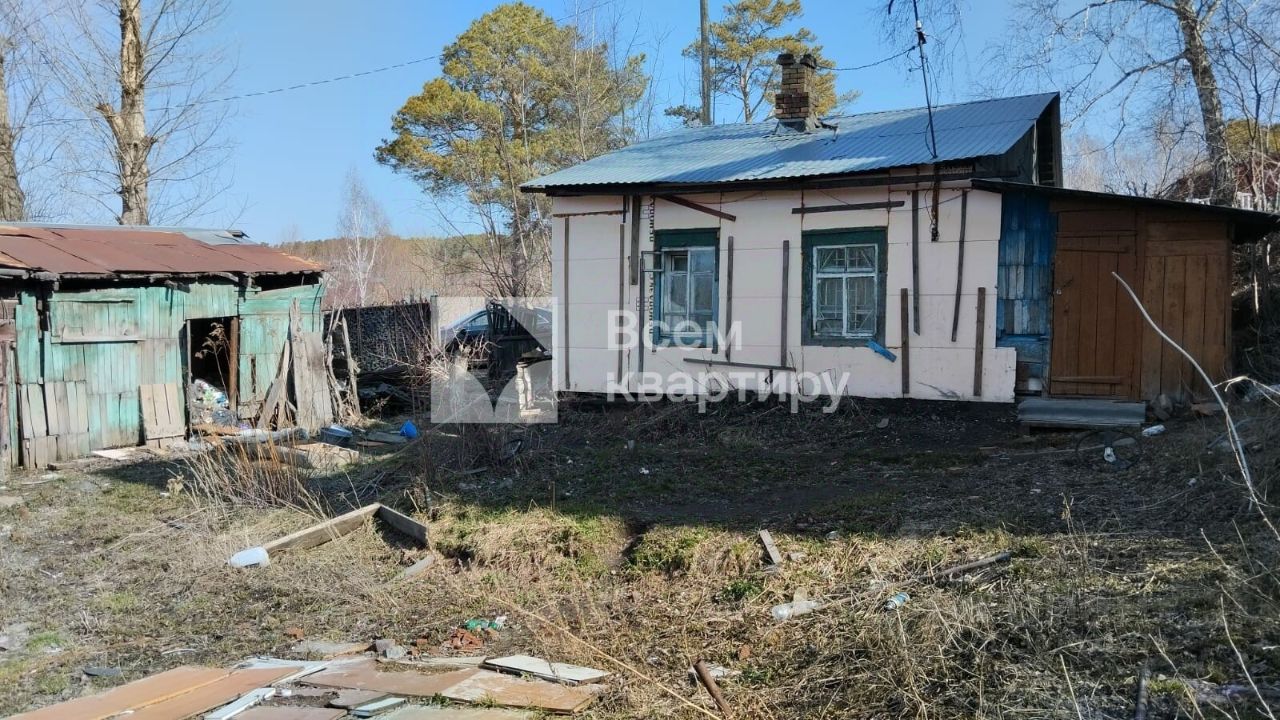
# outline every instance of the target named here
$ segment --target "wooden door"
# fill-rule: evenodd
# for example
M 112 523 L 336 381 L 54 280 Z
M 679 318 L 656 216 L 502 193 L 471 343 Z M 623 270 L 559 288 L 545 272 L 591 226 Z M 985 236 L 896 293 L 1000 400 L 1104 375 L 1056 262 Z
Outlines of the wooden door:
M 1135 288 L 1140 288 L 1135 235 L 1127 232 L 1059 234 L 1054 259 L 1054 287 L 1050 366 L 1050 391 L 1051 395 L 1137 399 L 1141 335 L 1140 318 L 1132 302 L 1111 273 L 1116 272 Z

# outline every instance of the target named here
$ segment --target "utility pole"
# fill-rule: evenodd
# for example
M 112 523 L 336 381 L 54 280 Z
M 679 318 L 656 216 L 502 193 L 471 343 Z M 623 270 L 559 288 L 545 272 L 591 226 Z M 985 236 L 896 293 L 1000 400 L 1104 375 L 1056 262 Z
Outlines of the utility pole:
M 708 126 L 712 124 L 712 116 L 710 54 L 708 32 L 708 0 L 700 0 L 700 36 L 701 86 L 701 113 L 700 118 L 702 126 Z

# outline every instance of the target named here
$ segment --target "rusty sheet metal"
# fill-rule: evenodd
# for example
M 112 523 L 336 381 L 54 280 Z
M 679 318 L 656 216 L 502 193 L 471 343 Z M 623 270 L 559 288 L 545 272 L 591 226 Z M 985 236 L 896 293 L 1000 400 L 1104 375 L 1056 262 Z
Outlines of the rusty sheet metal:
M 66 275 L 242 273 L 247 274 L 270 273 L 317 272 L 321 270 L 320 266 L 262 245 L 242 244 L 210 245 L 179 231 L 124 227 L 38 227 L 0 224 L 0 266 Z

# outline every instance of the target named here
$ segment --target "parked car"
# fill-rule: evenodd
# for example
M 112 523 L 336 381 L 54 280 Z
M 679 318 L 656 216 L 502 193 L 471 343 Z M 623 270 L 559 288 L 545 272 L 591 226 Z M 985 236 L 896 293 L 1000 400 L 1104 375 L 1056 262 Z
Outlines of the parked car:
M 479 347 L 487 345 L 494 341 L 490 329 L 490 315 L 488 309 L 481 309 L 465 316 L 441 330 L 441 342 L 447 353 L 455 353 L 465 347 Z M 529 329 L 531 336 L 534 332 L 547 335 L 551 333 L 552 315 L 551 310 L 544 308 L 534 308 L 536 327 Z

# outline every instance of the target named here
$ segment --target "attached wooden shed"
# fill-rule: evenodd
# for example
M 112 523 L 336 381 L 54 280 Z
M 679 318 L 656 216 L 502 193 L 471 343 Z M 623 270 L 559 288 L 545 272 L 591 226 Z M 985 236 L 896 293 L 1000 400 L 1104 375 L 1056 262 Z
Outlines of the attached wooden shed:
M 1118 274 L 1132 287 L 1159 326 L 1186 348 L 1216 381 L 1231 376 L 1232 244 L 1254 242 L 1276 228 L 1277 217 L 1271 214 L 1189 203 L 988 180 L 973 180 L 974 187 L 1002 192 L 1003 196 L 997 307 L 997 345 L 1017 349 L 1017 390 L 1061 397 L 1091 397 L 1150 401 L 1161 395 L 1203 397 L 1209 392 L 1190 364 L 1150 328 L 1112 273 Z
M 254 417 L 278 374 L 284 349 L 293 337 L 318 339 L 321 328 L 322 271 L 317 265 L 250 242 L 239 232 L 140 228 L 0 224 L 0 404 L 0 448 L 8 465 L 34 467 L 86 455 L 95 450 L 147 444 L 157 446 L 185 438 L 188 428 L 189 389 L 195 379 L 205 379 L 228 397 L 228 409 L 243 418 Z M 295 361 L 294 372 L 320 372 Z M 291 332 L 291 316 L 296 317 L 297 333 Z M 321 376 L 315 386 L 328 388 Z

